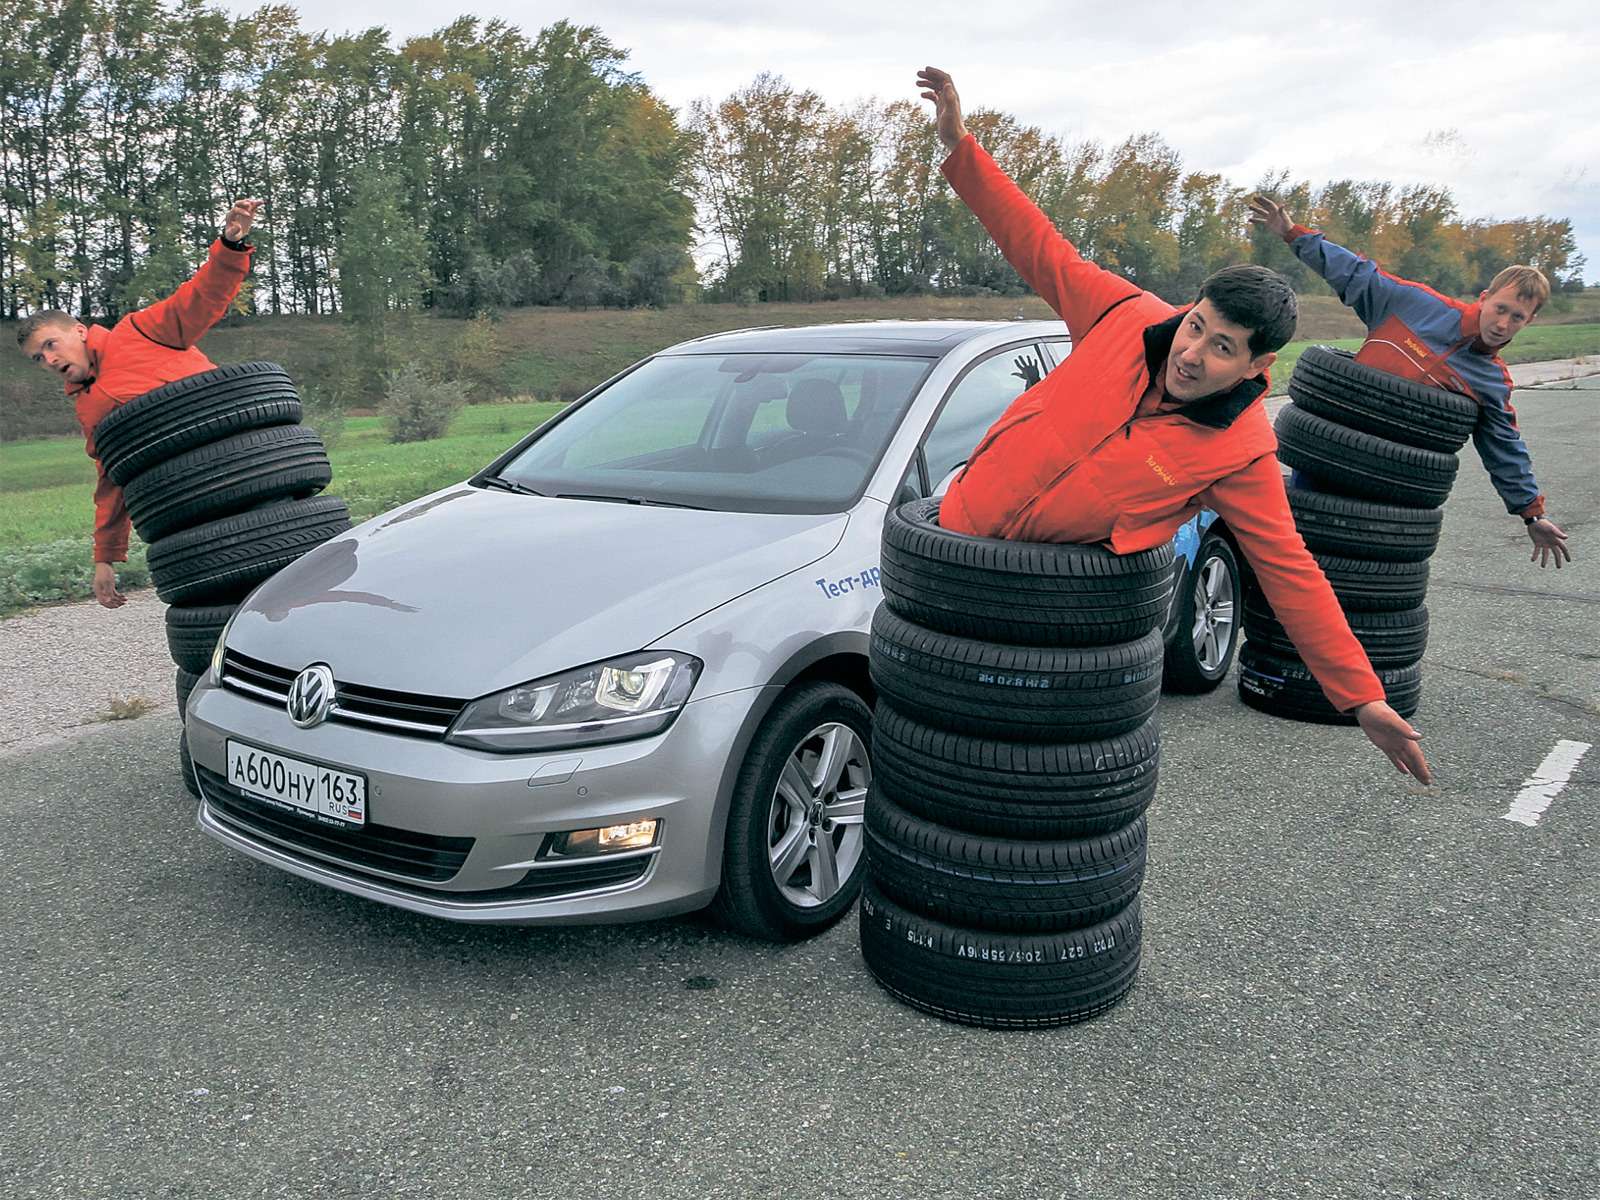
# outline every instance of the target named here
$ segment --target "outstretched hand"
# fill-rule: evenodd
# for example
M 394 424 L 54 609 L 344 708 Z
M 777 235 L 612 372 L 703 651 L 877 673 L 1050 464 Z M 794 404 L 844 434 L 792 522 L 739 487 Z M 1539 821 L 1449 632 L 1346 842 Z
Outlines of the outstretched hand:
M 1258 194 L 1250 200 L 1250 220 L 1252 224 L 1261 226 L 1280 238 L 1286 238 L 1295 224 L 1285 208 L 1265 195 Z
M 919 71 L 917 81 L 922 97 L 935 103 L 938 137 L 945 149 L 952 153 L 968 133 L 963 121 L 959 97 L 949 73 L 929 65 Z
M 235 200 L 224 220 L 223 227 L 223 236 L 227 241 L 240 242 L 247 236 L 256 217 L 263 205 L 262 200 L 243 198 Z
M 1374 701 L 1361 706 L 1356 711 L 1357 720 L 1368 739 L 1386 755 L 1400 773 L 1413 776 L 1424 784 L 1432 784 L 1431 772 L 1419 746 L 1421 735 L 1385 701 Z
M 1526 528 L 1534 547 L 1530 562 L 1537 561 L 1543 570 L 1552 558 L 1557 569 L 1561 569 L 1564 559 L 1571 562 L 1571 554 L 1566 545 L 1567 535 L 1549 519 L 1541 517 Z

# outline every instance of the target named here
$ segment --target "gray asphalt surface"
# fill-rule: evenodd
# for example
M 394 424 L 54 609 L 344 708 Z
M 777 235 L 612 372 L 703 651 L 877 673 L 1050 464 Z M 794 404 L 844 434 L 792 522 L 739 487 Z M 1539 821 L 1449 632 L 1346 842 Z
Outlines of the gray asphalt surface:
M 1570 532 L 1578 562 L 1559 573 L 1530 566 L 1526 539 L 1467 450 L 1433 569 L 1421 729 L 1440 782 L 1428 791 L 1397 777 L 1354 731 L 1284 723 L 1242 707 L 1230 682 L 1211 697 L 1163 701 L 1165 756 L 1144 894 L 1147 944 L 1138 986 L 1124 1005 L 1086 1026 L 1032 1033 L 986 1034 L 920 1015 L 882 994 L 861 965 L 853 917 L 809 944 L 754 945 L 690 919 L 641 926 L 551 930 L 464 928 L 389 910 L 307 884 L 231 854 L 200 835 L 177 774 L 175 718 L 164 712 L 0 761 L 8 888 L 0 932 L 0 1195 L 19 1197 L 1082 1197 L 1594 1197 L 1600 1194 L 1600 845 L 1600 751 L 1591 752 L 1534 828 L 1500 819 L 1525 781 L 1561 738 L 1600 745 L 1597 379 L 1573 388 L 1517 396 L 1553 516 Z

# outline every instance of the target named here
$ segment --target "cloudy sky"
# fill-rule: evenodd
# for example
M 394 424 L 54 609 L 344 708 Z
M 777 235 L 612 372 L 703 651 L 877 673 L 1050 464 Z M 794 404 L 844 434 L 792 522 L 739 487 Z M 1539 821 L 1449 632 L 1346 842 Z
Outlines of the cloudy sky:
M 659 94 L 681 110 L 697 98 L 721 99 L 765 69 L 818 92 L 831 104 L 915 96 L 914 71 L 926 63 L 951 71 L 966 105 L 996 107 L 1071 140 L 1115 141 L 1155 130 L 1180 152 L 1186 170 L 1216 171 L 1243 187 L 1276 168 L 1317 183 L 1345 177 L 1448 185 L 1466 219 L 1548 215 L 1572 219 L 1589 281 L 1600 280 L 1600 17 L 1592 0 L 1547 0 L 1539 5 L 1352 0 L 1342 5 L 1177 2 L 1165 0 L 975 3 L 888 0 L 590 1 L 583 7 L 490 0 L 347 0 L 335 7 L 294 0 L 304 28 L 340 32 L 382 25 L 398 40 L 434 30 L 462 14 L 502 18 L 530 33 L 562 17 L 599 26 Z M 248 12 L 256 3 L 225 0 L 225 7 Z

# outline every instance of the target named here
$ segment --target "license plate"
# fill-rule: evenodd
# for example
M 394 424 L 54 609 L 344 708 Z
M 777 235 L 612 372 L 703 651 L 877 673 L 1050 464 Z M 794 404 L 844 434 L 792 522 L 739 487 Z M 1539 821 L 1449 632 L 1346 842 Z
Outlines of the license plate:
M 316 817 L 346 825 L 364 825 L 366 812 L 366 778 L 361 775 L 259 749 L 230 739 L 226 744 L 229 783 L 234 787 L 254 797 Z

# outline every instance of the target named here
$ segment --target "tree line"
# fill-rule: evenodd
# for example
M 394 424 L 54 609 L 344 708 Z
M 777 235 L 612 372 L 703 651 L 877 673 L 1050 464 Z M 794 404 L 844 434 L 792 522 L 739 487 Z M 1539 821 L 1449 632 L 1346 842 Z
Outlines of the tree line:
M 245 311 L 344 314 L 377 328 L 384 313 L 422 308 L 464 314 L 523 304 L 661 305 L 685 298 L 784 300 L 924 292 L 1020 292 L 1023 285 L 937 173 L 941 154 L 925 107 L 910 99 L 839 107 L 767 73 L 720 102 L 696 102 L 680 117 L 626 66 L 626 53 L 596 28 L 559 20 L 532 36 L 502 21 L 463 17 L 432 34 L 394 44 L 382 28 L 336 36 L 301 29 L 295 9 L 271 5 L 239 19 L 196 0 L 0 0 L 0 314 L 12 319 L 43 306 L 112 318 L 168 292 L 186 277 L 230 198 L 251 194 L 268 202 Z M 1447 188 L 1344 179 L 1319 185 L 1278 172 L 1243 188 L 1215 173 L 1185 170 L 1177 152 L 1152 133 L 1111 145 L 1066 142 L 1000 111 L 978 111 L 968 121 L 985 146 L 1087 256 L 1174 300 L 1186 298 L 1213 268 L 1246 259 L 1281 268 L 1302 288 L 1313 281 L 1282 244 L 1246 232 L 1245 199 L 1256 187 L 1272 191 L 1304 221 L 1447 293 L 1474 291 L 1507 261 L 1532 262 L 1560 282 L 1582 277 L 1570 221 L 1543 217 L 1493 222 L 1464 219 Z

